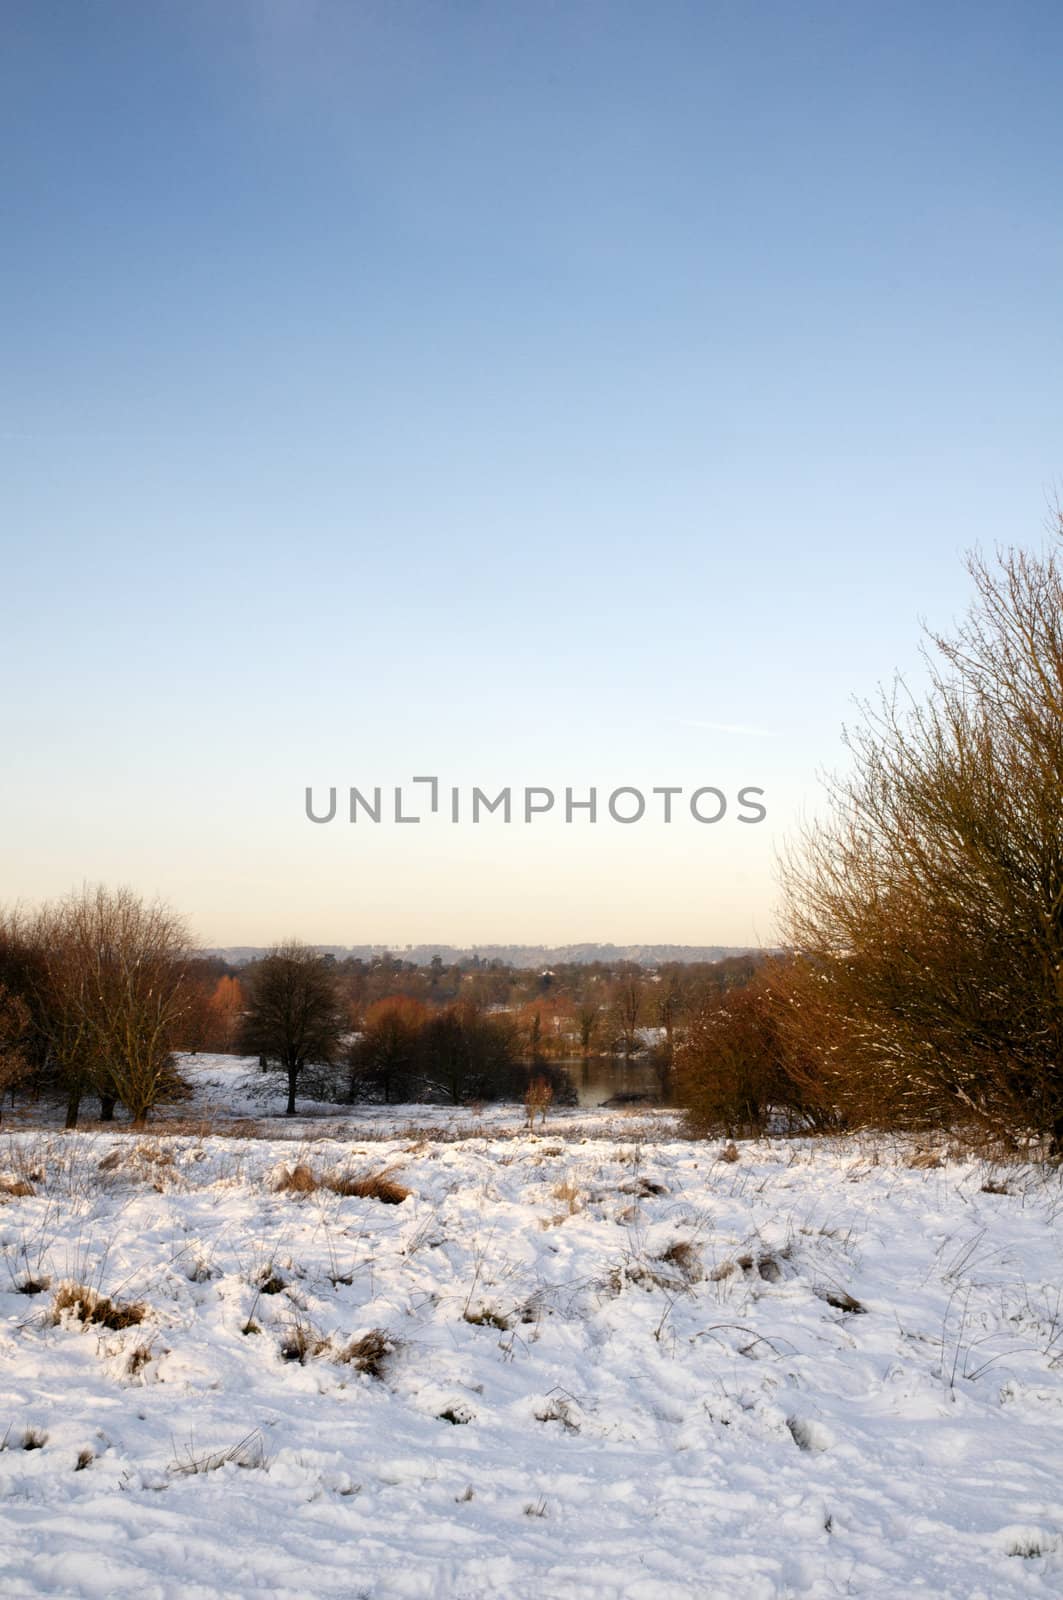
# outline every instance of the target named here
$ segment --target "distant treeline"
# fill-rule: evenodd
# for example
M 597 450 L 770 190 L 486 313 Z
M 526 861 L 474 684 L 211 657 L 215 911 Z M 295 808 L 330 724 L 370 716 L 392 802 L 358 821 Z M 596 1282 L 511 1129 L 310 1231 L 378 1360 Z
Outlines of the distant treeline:
M 296 1090 L 307 1071 L 336 1098 L 467 1100 L 522 1097 L 532 1074 L 549 1082 L 558 1101 L 568 1093 L 558 1062 L 605 1052 L 632 1056 L 650 1051 L 666 1088 L 676 1030 L 708 1002 L 750 979 L 761 959 L 749 954 L 713 963 L 668 963 L 651 970 L 629 961 L 574 962 L 528 969 L 473 958 L 448 964 L 436 953 L 426 965 L 388 954 L 340 958 L 297 943 L 275 948 L 241 966 L 192 949 L 182 919 L 164 905 L 147 903 L 128 891 L 96 888 L 29 912 L 0 913 L 0 1093 L 64 1096 L 67 1127 L 76 1126 L 87 1098 L 104 1121 L 122 1105 L 136 1122 L 187 1092 L 176 1058 L 183 1052 L 246 1053 L 286 1075 L 289 1111 L 294 1111 Z
M 705 964 L 757 953 L 757 947 L 739 947 L 654 944 L 625 945 L 583 943 L 563 946 L 507 945 L 500 944 L 463 947 L 435 944 L 421 944 L 399 948 L 383 945 L 313 945 L 314 950 L 342 961 L 355 960 L 369 963 L 384 957 L 423 967 L 435 961 L 474 970 L 487 965 L 531 969 L 557 965 L 590 964 L 611 967 L 629 963 L 651 968 L 666 964 Z M 210 949 L 204 954 L 222 959 L 227 965 L 238 967 L 262 958 L 268 953 L 266 947 L 236 946 Z

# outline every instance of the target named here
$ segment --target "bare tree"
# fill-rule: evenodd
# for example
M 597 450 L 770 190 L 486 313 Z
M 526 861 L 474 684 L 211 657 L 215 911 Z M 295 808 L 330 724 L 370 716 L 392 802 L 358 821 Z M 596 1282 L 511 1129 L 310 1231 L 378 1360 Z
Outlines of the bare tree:
M 14 1094 L 15 1086 L 32 1077 L 40 1081 L 47 1065 L 48 1045 L 40 994 L 43 966 L 43 958 L 33 919 L 16 909 L 0 915 L 0 1058 L 0 1081 Z
M 0 1116 L 2 1112 L 3 1095 L 9 1088 L 13 1092 L 15 1087 L 29 1072 L 29 1049 L 32 1032 L 31 1012 L 23 999 L 0 983 Z
M 385 1103 L 412 1095 L 419 1054 L 420 1033 L 429 1015 L 428 1009 L 422 1002 L 397 996 L 377 1002 L 368 1008 L 357 1037 L 352 1044 L 348 1056 L 350 1071 L 350 1097 L 352 1101 L 367 1090 L 382 1094 Z
M 644 1009 L 644 991 L 642 978 L 636 973 L 626 973 L 616 983 L 613 994 L 613 1008 L 619 1036 L 626 1057 L 635 1054 L 639 1047 L 638 1026 Z
M 177 1031 L 191 998 L 188 970 L 189 939 L 181 919 L 161 902 L 146 903 L 127 889 L 109 891 L 101 887 L 69 898 L 58 910 L 54 967 L 64 1035 L 69 1029 L 71 1058 L 100 1092 L 105 1116 L 120 1099 L 136 1123 L 143 1122 L 158 1100 L 178 1084 L 172 1054 Z
M 259 1055 L 286 1073 L 288 1089 L 286 1115 L 296 1115 L 296 1088 L 300 1072 L 309 1064 L 330 1064 L 336 1060 L 347 1024 L 332 965 L 310 947 L 295 940 L 273 948 L 248 974 L 248 993 L 241 1045 L 246 1053 Z
M 920 702 L 899 687 L 865 710 L 863 723 L 849 738 L 852 769 L 830 786 L 828 820 L 809 829 L 785 869 L 791 935 L 838 1015 L 847 1048 L 825 1063 L 842 1101 L 913 1121 L 965 1115 L 1003 1132 L 1026 1127 L 1047 1131 L 1063 1149 L 1063 570 L 1059 556 L 1008 551 L 993 564 L 975 556 L 969 564 L 977 599 L 955 636 L 928 636 L 929 692 Z
M 581 1055 L 584 1059 L 590 1056 L 592 1044 L 601 1026 L 601 1004 L 596 998 L 584 998 L 578 1004 L 576 1010 L 576 1018 L 579 1034 Z
M 65 1127 L 76 1128 L 84 1095 L 96 1085 L 101 1075 L 97 1068 L 98 1032 L 93 1028 L 89 989 L 90 965 L 83 945 L 75 936 L 75 921 L 71 904 L 43 906 L 32 924 L 32 936 L 40 955 L 34 990 L 42 1028 L 46 1038 L 49 1067 L 67 1095 Z

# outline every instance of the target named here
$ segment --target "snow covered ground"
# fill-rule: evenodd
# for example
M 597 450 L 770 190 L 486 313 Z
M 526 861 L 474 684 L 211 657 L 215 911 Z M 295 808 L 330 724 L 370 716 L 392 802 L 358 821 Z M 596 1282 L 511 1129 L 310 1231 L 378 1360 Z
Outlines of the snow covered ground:
M 522 1105 L 511 1103 L 484 1103 L 470 1106 L 339 1104 L 334 1100 L 316 1100 L 307 1091 L 297 1094 L 298 1118 L 285 1117 L 286 1078 L 276 1071 L 263 1072 L 254 1058 L 229 1055 L 179 1055 L 180 1071 L 191 1087 L 192 1099 L 162 1110 L 161 1121 L 209 1120 L 213 1125 L 246 1118 L 256 1122 L 262 1131 L 289 1138 L 307 1133 L 320 1134 L 325 1123 L 345 1133 L 353 1129 L 364 1135 L 434 1130 L 442 1137 L 520 1128 L 526 1122 Z M 571 1136 L 576 1132 L 613 1130 L 630 1134 L 635 1123 L 644 1124 L 646 1133 L 658 1134 L 663 1123 L 675 1128 L 676 1114 L 640 1105 L 621 1112 L 607 1107 L 558 1106 L 550 1110 L 550 1122 Z
M 463 1137 L 469 1134 L 520 1130 L 526 1121 L 522 1105 L 514 1103 L 411 1105 L 340 1104 L 334 1099 L 317 1099 L 301 1079 L 295 1119 L 284 1115 L 287 1093 L 285 1076 L 276 1071 L 263 1072 L 254 1057 L 204 1053 L 178 1055 L 180 1070 L 191 1091 L 190 1098 L 160 1108 L 153 1116 L 155 1129 L 219 1129 L 289 1139 L 322 1135 L 332 1129 L 340 1136 L 378 1137 L 431 1131 L 441 1138 Z M 677 1126 L 676 1113 L 643 1105 L 621 1108 L 555 1105 L 550 1112 L 550 1124 L 570 1138 L 584 1133 L 616 1131 L 619 1136 L 656 1136 Z M 66 1100 L 56 1096 L 35 1101 L 25 1097 L 3 1112 L 3 1129 L 63 1126 Z M 99 1129 L 96 1097 L 87 1097 L 81 1109 L 81 1126 Z M 126 1116 L 120 1106 L 117 1113 L 120 1124 Z
M 467 1137 L 396 1136 L 380 1125 L 304 1141 L 165 1133 L 18 1131 L 0 1137 L 0 1595 L 202 1600 L 213 1596 L 644 1600 L 849 1596 L 1000 1600 L 1063 1594 L 1063 1190 L 1058 1173 L 960 1160 L 911 1168 L 911 1147 L 863 1142 L 779 1141 L 740 1145 L 736 1162 L 649 1119 L 587 1129 L 571 1117 L 531 1138 L 510 1122 Z M 381 1172 L 410 1192 L 400 1204 L 336 1191 Z M 397 1128 L 426 1121 L 423 1107 L 391 1111 Z M 300 1166 L 303 1192 L 275 1186 Z

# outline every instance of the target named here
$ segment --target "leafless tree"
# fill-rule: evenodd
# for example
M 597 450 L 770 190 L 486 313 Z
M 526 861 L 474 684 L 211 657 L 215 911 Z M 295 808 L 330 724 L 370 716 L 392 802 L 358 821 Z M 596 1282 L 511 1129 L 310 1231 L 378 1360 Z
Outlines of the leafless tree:
M 58 907 L 54 917 L 54 954 L 50 957 L 55 983 L 62 1046 L 75 1070 L 96 1087 L 106 1105 L 120 1099 L 136 1123 L 143 1122 L 152 1108 L 177 1082 L 172 1053 L 178 1028 L 192 996 L 188 976 L 189 940 L 183 921 L 162 902 L 145 902 L 127 889 L 110 891 L 100 887 L 72 896 Z
M 286 1073 L 288 1089 L 287 1115 L 296 1115 L 296 1088 L 300 1073 L 309 1064 L 330 1064 L 336 1060 L 347 1023 L 331 964 L 311 947 L 294 940 L 272 949 L 248 974 L 247 1008 L 243 1026 L 242 1047 L 247 1053 L 261 1056 Z
M 587 1058 L 591 1053 L 592 1044 L 600 1029 L 602 1017 L 600 1001 L 596 997 L 580 999 L 576 1009 L 576 1018 L 579 1035 L 582 1058 Z
M 614 988 L 612 1002 L 619 1037 L 625 1056 L 632 1056 L 639 1047 L 638 1026 L 644 1010 L 644 991 L 642 977 L 636 973 L 627 973 L 618 980 Z
M 32 1031 L 32 1021 L 30 1009 L 22 998 L 0 982 L 0 1115 L 2 1115 L 3 1094 L 12 1090 L 30 1071 L 29 1050 Z
M 929 692 L 919 701 L 899 686 L 865 709 L 862 725 L 849 736 L 851 769 L 830 786 L 828 818 L 806 832 L 784 869 L 791 940 L 806 955 L 846 1039 L 845 1056 L 823 1064 L 833 1073 L 839 1097 L 914 1121 L 964 1115 L 1003 1132 L 1024 1127 L 1044 1130 L 1063 1148 L 1063 569 L 1058 552 L 1040 555 L 1011 550 L 992 563 L 975 556 L 969 564 L 977 599 L 955 635 L 928 634 Z

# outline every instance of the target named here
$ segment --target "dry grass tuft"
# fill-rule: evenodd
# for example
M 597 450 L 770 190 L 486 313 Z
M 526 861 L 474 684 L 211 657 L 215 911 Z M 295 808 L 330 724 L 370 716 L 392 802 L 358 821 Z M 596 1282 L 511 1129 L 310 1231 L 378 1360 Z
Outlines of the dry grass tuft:
M 136 1346 L 130 1354 L 126 1368 L 127 1375 L 132 1377 L 140 1374 L 153 1358 L 153 1351 L 150 1343 L 145 1343 Z
M 385 1172 L 359 1178 L 349 1174 L 330 1174 L 323 1181 L 328 1188 L 339 1195 L 378 1200 L 382 1204 L 399 1205 L 410 1196 L 411 1191 L 391 1178 Z
M 737 1147 L 734 1141 L 730 1141 L 721 1149 L 718 1159 L 723 1162 L 732 1164 L 739 1161 L 740 1155 Z
M 867 1311 L 865 1305 L 846 1291 L 831 1285 L 815 1287 L 813 1291 L 818 1298 L 834 1308 L 849 1314 L 863 1314 Z
M 357 1176 L 348 1172 L 330 1172 L 318 1177 L 308 1165 L 301 1163 L 290 1169 L 284 1167 L 274 1186 L 275 1191 L 303 1195 L 325 1189 L 341 1196 L 374 1199 L 385 1204 L 401 1204 L 412 1192 L 385 1173 Z
M 156 1140 L 141 1140 L 134 1146 L 133 1153 L 134 1159 L 142 1164 L 161 1166 L 175 1166 L 175 1155 L 173 1146 L 169 1144 L 163 1144 Z
M 351 1341 L 337 1356 L 337 1361 L 354 1366 L 359 1372 L 377 1379 L 382 1379 L 389 1361 L 400 1345 L 398 1341 L 381 1328 L 374 1328 L 359 1338 Z
M 32 1183 L 23 1178 L 11 1177 L 0 1177 L 0 1198 L 15 1198 L 30 1197 L 35 1195 L 36 1191 Z
M 475 1312 L 467 1308 L 463 1314 L 463 1320 L 473 1325 L 480 1326 L 489 1326 L 504 1331 L 509 1330 L 510 1322 L 506 1316 L 489 1308 L 482 1308 Z
M 308 1321 L 300 1319 L 292 1322 L 284 1331 L 280 1345 L 280 1354 L 284 1360 L 304 1365 L 306 1361 L 322 1354 L 328 1347 L 328 1342 Z
M 300 1163 L 291 1168 L 283 1167 L 280 1175 L 274 1185 L 275 1192 L 303 1195 L 316 1192 L 321 1186 L 310 1166 Z
M 220 1115 L 196 1118 L 186 1117 L 167 1117 L 159 1124 L 167 1137 L 176 1136 L 205 1138 L 214 1137 L 237 1139 L 253 1139 L 285 1137 L 284 1133 L 275 1133 L 264 1129 L 259 1122 L 249 1118 L 232 1117 Z
M 674 1267 L 688 1283 L 700 1282 L 704 1273 L 698 1249 L 691 1240 L 676 1240 L 656 1259 L 665 1264 Z
M 579 1422 L 574 1413 L 574 1407 L 567 1399 L 560 1397 L 548 1397 L 545 1403 L 534 1411 L 535 1419 L 542 1422 L 559 1421 L 566 1433 L 576 1434 L 580 1432 Z
M 79 1451 L 75 1465 L 75 1471 L 81 1471 L 86 1469 L 95 1459 L 94 1452 L 88 1448 L 84 1448 Z
M 645 1177 L 640 1177 L 635 1181 L 622 1184 L 618 1186 L 618 1193 L 625 1194 L 632 1194 L 639 1198 L 645 1198 L 660 1197 L 668 1192 L 663 1184 Z
M 690 1284 L 697 1279 L 689 1279 L 669 1262 L 669 1270 L 661 1270 L 664 1263 L 660 1257 L 654 1260 L 635 1257 L 611 1268 L 600 1286 L 613 1297 L 622 1293 L 626 1285 L 635 1285 L 650 1293 L 657 1288 L 673 1295 L 682 1292 L 692 1292 Z
M 927 1149 L 919 1149 L 912 1154 L 907 1163 L 908 1169 L 927 1169 L 940 1168 L 945 1164 L 939 1152 Z
M 132 1179 L 140 1179 L 151 1183 L 158 1192 L 163 1192 L 163 1179 L 174 1180 L 179 1176 L 173 1147 L 157 1140 L 139 1139 L 133 1144 L 127 1139 L 97 1162 L 97 1171 L 111 1173 L 121 1169 Z
M 68 1283 L 60 1287 L 54 1298 L 51 1316 L 52 1323 L 58 1326 L 67 1312 L 72 1313 L 75 1319 L 86 1326 L 101 1326 L 113 1331 L 120 1331 L 131 1326 L 141 1325 L 149 1308 L 142 1302 L 117 1302 L 84 1285 Z
M 231 1464 L 243 1468 L 258 1468 L 265 1465 L 265 1451 L 262 1435 L 255 1430 L 228 1449 L 197 1456 L 191 1443 L 169 1466 L 170 1474 L 181 1476 L 199 1475 L 211 1472 Z
M 570 1177 L 555 1184 L 552 1190 L 553 1197 L 565 1204 L 569 1215 L 574 1215 L 582 1209 L 581 1191 L 579 1187 Z
M 49 1438 L 46 1431 L 34 1428 L 24 1430 L 21 1441 L 21 1448 L 25 1451 L 31 1451 L 43 1448 Z

